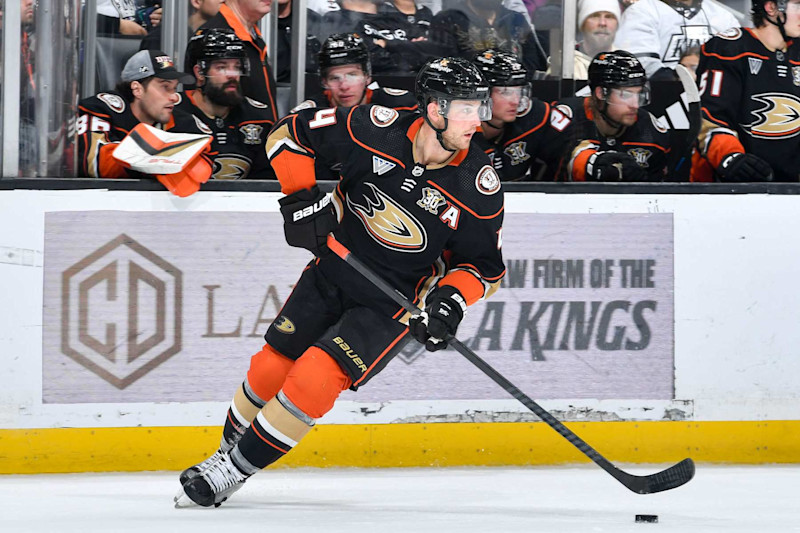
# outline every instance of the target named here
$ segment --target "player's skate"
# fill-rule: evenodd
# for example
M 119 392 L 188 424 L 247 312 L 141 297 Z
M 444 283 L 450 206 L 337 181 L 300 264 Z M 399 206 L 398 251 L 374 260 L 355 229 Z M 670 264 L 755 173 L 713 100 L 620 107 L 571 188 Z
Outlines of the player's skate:
M 188 481 L 199 475 L 222 455 L 225 453 L 218 449 L 214 454 L 200 463 L 192 466 L 186 469 L 180 474 L 179 479 L 181 486 L 182 486 Z
M 201 472 L 188 480 L 183 486 L 182 491 L 175 499 L 175 507 L 186 507 L 194 504 L 206 507 L 218 506 L 242 486 L 245 481 L 249 476 L 242 473 L 235 465 L 228 454 L 221 453 L 212 461 L 213 457 L 208 459 L 209 463 Z

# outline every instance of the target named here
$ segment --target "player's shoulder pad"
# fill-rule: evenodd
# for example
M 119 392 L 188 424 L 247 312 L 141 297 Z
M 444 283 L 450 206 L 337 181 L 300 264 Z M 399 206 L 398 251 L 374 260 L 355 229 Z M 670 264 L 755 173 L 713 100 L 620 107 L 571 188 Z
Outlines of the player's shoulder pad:
M 383 129 L 388 127 L 395 123 L 400 116 L 399 112 L 392 108 L 376 104 L 369 104 L 365 105 L 360 105 L 350 109 L 353 111 L 349 113 L 352 127 L 351 131 L 360 133 L 363 131 L 367 137 L 370 131 L 375 131 L 375 128 Z
M 170 129 L 170 131 L 183 133 L 192 133 L 209 135 L 213 135 L 213 132 L 210 127 L 206 124 L 195 114 L 184 109 L 176 109 L 173 112 L 173 120 L 174 124 Z
M 705 55 L 714 55 L 724 59 L 733 59 L 743 53 L 749 52 L 754 53 L 756 49 L 752 44 L 752 36 L 741 28 L 735 27 L 719 33 L 703 44 L 702 50 Z
M 459 165 L 459 178 L 457 182 L 458 189 L 448 191 L 461 203 L 467 207 L 478 216 L 484 218 L 492 218 L 502 212 L 504 200 L 501 180 L 497 172 L 493 167 L 489 158 L 476 143 L 471 143 L 467 157 Z
M 83 100 L 81 106 L 91 111 L 101 113 L 110 113 L 121 114 L 125 112 L 127 105 L 125 101 L 120 95 L 113 93 L 101 92 L 94 96 Z

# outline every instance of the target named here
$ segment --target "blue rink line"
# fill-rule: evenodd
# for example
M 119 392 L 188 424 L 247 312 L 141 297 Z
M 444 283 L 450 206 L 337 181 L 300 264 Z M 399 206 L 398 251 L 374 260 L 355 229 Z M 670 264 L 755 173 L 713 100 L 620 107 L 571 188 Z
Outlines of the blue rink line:
M 16 475 L 0 476 L 0 532 L 28 533 L 47 532 L 178 532 L 199 533 L 266 532 L 491 533 L 496 532 L 611 533 L 700 533 L 707 532 L 748 533 L 800 531 L 800 501 L 797 496 L 800 466 L 699 466 L 694 481 L 673 491 L 645 496 L 632 493 L 594 465 L 572 467 L 488 468 L 328 469 L 274 469 L 259 473 L 218 509 L 173 509 L 172 498 L 179 488 L 176 472 Z M 638 475 L 652 473 L 669 465 L 631 466 L 624 469 Z M 636 514 L 659 515 L 658 524 L 634 523 Z

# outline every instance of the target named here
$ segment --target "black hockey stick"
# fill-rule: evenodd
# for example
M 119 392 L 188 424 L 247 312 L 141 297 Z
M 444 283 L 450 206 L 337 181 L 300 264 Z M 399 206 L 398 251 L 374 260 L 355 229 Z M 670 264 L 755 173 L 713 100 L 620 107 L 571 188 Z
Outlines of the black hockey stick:
M 448 343 L 489 377 L 598 465 L 630 490 L 639 494 L 657 493 L 678 487 L 693 479 L 695 468 L 692 458 L 687 458 L 663 471 L 651 475 L 639 476 L 627 473 L 619 469 L 542 407 L 526 395 L 491 366 L 457 339 L 453 337 L 448 339 Z M 365 265 L 331 235 L 328 239 L 328 247 L 338 256 L 362 275 L 379 289 L 414 316 L 421 312 L 403 295 Z

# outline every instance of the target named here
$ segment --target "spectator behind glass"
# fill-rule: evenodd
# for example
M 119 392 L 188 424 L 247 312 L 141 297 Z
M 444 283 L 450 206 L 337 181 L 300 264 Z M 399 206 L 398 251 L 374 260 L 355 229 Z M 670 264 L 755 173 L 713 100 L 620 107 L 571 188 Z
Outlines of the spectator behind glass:
M 396 73 L 400 75 L 414 75 L 430 57 L 427 51 L 427 41 L 433 14 L 428 6 L 420 6 L 413 0 L 388 0 L 379 5 L 377 16 L 362 28 L 367 35 L 374 38 L 374 42 L 389 52 L 395 63 Z
M 692 46 L 700 46 L 716 34 L 741 25 L 731 12 L 713 0 L 639 0 L 624 10 L 614 44 L 615 48 L 632 52 L 641 61 L 650 79 L 678 80 L 673 69 L 677 64 L 683 51 Z
M 218 14 L 202 25 L 200 29 L 217 28 L 228 28 L 234 30 L 238 38 L 244 42 L 249 63 L 251 67 L 249 76 L 242 78 L 241 82 L 244 95 L 269 106 L 270 120 L 277 122 L 277 108 L 275 102 L 276 85 L 274 75 L 271 69 L 265 43 L 257 26 L 258 22 L 271 11 L 272 0 L 227 0 L 220 6 Z
M 443 56 L 459 56 L 470 60 L 478 53 L 488 48 L 510 52 L 520 59 L 531 76 L 534 71 L 547 71 L 547 58 L 523 14 L 504 8 L 501 0 L 466 0 L 461 7 L 442 11 L 435 15 L 431 24 L 430 40 L 432 55 Z
M 219 12 L 219 7 L 226 0 L 189 0 L 188 34 L 190 36 L 202 25 L 209 20 Z M 161 48 L 161 26 L 159 17 L 159 23 L 143 38 L 140 46 L 140 50 L 149 49 L 156 50 Z
M 699 63 L 701 46 L 693 46 L 682 52 L 679 63 L 688 69 L 692 77 L 696 80 L 696 73 Z
M 136 21 L 136 16 L 138 7 L 135 0 L 97 0 L 97 30 L 99 34 L 116 35 L 145 36 L 147 33 L 147 29 Z
M 278 0 L 278 63 L 276 77 L 276 82 L 291 82 L 292 57 L 291 50 L 292 22 L 292 0 Z M 317 56 L 321 48 L 321 44 L 318 36 L 322 18 L 316 11 L 307 8 L 306 68 L 306 72 L 316 72 L 318 68 Z
M 588 68 L 591 61 L 599 52 L 614 50 L 613 45 L 618 27 L 620 16 L 620 8 L 617 0 L 579 0 L 578 7 L 578 29 L 581 33 L 583 39 L 576 45 L 574 75 L 574 79 L 579 80 L 588 79 Z

